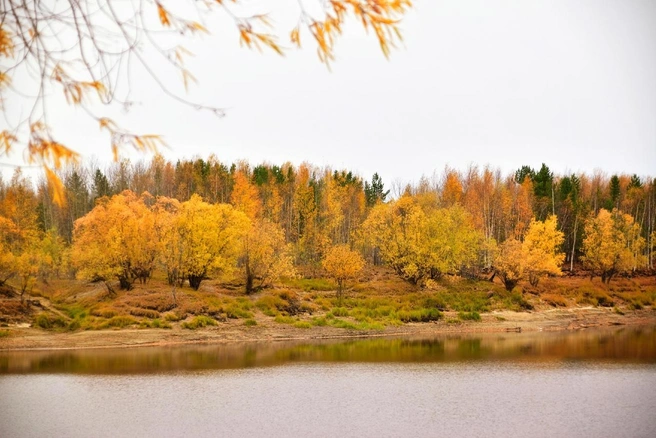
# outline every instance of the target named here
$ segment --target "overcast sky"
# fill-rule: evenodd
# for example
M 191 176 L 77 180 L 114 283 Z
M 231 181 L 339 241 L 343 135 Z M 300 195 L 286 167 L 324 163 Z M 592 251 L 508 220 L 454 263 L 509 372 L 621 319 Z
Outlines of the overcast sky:
M 656 0 L 591 0 L 523 1 L 417 0 L 402 25 L 406 43 L 386 61 L 373 37 L 367 35 L 353 22 L 337 45 L 337 59 L 329 72 L 319 61 L 307 35 L 305 50 L 290 52 L 285 58 L 240 48 L 234 27 L 219 17 L 208 23 L 214 35 L 186 45 L 196 56 L 189 65 L 198 81 L 188 98 L 228 109 L 224 119 L 186 108 L 163 96 L 141 73 L 134 76 L 142 85 L 132 96 L 142 102 L 120 119 L 136 131 L 161 133 L 172 149 L 163 151 L 168 159 L 216 156 L 225 163 L 244 158 L 252 163 L 307 162 L 355 171 L 368 180 L 375 171 L 386 181 L 416 181 L 421 175 L 441 172 L 446 164 L 463 170 L 471 163 L 494 166 L 509 172 L 524 164 L 539 167 L 543 161 L 556 172 L 601 170 L 649 175 L 656 175 Z M 95 155 L 103 162 L 110 160 L 108 139 L 77 110 L 60 105 L 52 112 L 57 135 L 86 156 Z

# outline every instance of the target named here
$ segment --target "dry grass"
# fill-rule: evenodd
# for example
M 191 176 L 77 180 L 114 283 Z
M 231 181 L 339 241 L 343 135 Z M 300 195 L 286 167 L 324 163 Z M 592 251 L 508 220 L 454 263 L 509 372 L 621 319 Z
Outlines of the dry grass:
M 507 292 L 499 281 L 471 280 L 448 277 L 430 284 L 430 289 L 422 289 L 403 281 L 389 269 L 368 266 L 359 282 L 352 283 L 342 299 L 337 299 L 334 284 L 329 280 L 322 278 L 287 280 L 276 288 L 262 291 L 252 295 L 245 295 L 243 286 L 234 280 L 217 279 L 204 281 L 197 292 L 186 287 L 173 290 L 159 274 L 145 285 L 137 285 L 130 291 L 117 290 L 115 295 L 110 295 L 103 283 L 87 283 L 75 280 L 57 280 L 38 285 L 35 295 L 47 298 L 52 303 L 50 308 L 25 310 L 16 297 L 0 296 L 0 326 L 20 321 L 36 323 L 35 314 L 41 312 L 41 325 L 60 330 L 87 330 L 130 327 L 172 328 L 184 325 L 190 328 L 204 327 L 203 323 L 210 320 L 218 324 L 230 320 L 241 320 L 240 325 L 251 326 L 274 321 L 302 328 L 309 326 L 328 326 L 347 329 L 372 330 L 414 322 L 441 320 L 443 312 L 457 312 L 460 318 L 452 321 L 477 320 L 476 315 L 498 310 L 522 312 L 533 309 L 544 310 L 553 308 L 599 306 L 612 307 L 622 312 L 630 312 L 652 306 L 656 303 L 656 277 L 618 278 L 607 287 L 598 279 L 591 280 L 587 277 L 544 278 L 536 288 L 523 282 L 511 292 Z

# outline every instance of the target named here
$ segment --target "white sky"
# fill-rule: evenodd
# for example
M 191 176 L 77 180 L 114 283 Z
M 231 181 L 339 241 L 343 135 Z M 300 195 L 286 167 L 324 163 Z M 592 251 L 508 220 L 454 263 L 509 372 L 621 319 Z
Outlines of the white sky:
M 196 56 L 188 65 L 198 80 L 188 98 L 227 109 L 225 119 L 188 109 L 166 97 L 138 71 L 133 78 L 141 84 L 132 96 L 142 102 L 117 118 L 135 131 L 161 133 L 172 149 L 163 151 L 168 159 L 216 156 L 225 163 L 244 158 L 253 164 L 265 161 L 275 164 L 308 162 L 353 170 L 368 180 L 377 171 L 388 187 L 393 180 L 416 181 L 423 174 L 429 175 L 447 165 L 464 170 L 470 163 L 493 166 L 511 172 L 525 163 L 538 168 L 543 161 L 555 172 L 604 170 L 654 176 L 656 169 L 656 2 L 652 0 L 581 0 L 527 1 L 417 0 L 402 25 L 406 43 L 386 61 L 373 37 L 368 36 L 353 22 L 337 45 L 337 59 L 330 72 L 318 60 L 308 35 L 304 35 L 305 50 L 291 52 L 285 57 L 240 48 L 233 25 L 219 17 L 207 24 L 214 35 L 185 44 Z M 95 124 L 63 102 L 50 110 L 56 134 L 77 151 L 109 163 L 109 142 Z M 24 111 L 15 100 L 9 110 Z M 284 18 L 276 23 L 284 28 Z

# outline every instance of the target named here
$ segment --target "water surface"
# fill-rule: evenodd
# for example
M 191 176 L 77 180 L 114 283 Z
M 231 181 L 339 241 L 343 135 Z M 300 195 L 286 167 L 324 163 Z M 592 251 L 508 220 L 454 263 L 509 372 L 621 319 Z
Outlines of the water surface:
M 0 436 L 127 436 L 344 436 L 451 436 L 656 437 L 656 331 L 653 327 L 579 332 L 456 336 L 415 339 L 380 339 L 307 343 L 278 343 L 139 349 L 0 353 Z

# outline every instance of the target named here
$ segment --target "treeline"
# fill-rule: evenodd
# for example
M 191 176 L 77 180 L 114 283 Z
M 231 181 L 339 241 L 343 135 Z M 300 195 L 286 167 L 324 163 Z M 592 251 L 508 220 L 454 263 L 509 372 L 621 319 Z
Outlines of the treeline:
M 377 173 L 368 182 L 350 171 L 316 167 L 308 164 L 256 165 L 240 162 L 228 165 L 214 158 L 171 162 L 158 155 L 149 162 L 117 162 L 105 170 L 94 166 L 70 168 L 61 174 L 68 201 L 62 206 L 55 204 L 49 184 L 44 179 L 34 185 L 17 170 L 10 180 L 0 182 L 0 284 L 12 277 L 21 277 L 21 287 L 29 288 L 34 278 L 75 273 L 95 279 L 119 279 L 123 287 L 138 279 L 145 280 L 154 267 L 166 269 L 171 283 L 186 281 L 195 286 L 210 270 L 193 274 L 179 266 L 171 273 L 160 253 L 173 247 L 162 235 L 163 211 L 172 216 L 167 219 L 175 225 L 177 244 L 185 233 L 182 216 L 198 209 L 198 217 L 232 217 L 234 250 L 224 266 L 249 271 L 248 256 L 243 248 L 268 247 L 285 263 L 273 270 L 288 274 L 294 266 L 310 273 L 319 268 L 327 252 L 336 245 L 347 245 L 373 264 L 389 264 L 404 278 L 424 286 L 446 274 L 477 275 L 482 271 L 497 272 L 509 286 L 525 278 L 537 283 L 538 277 L 581 267 L 608 280 L 621 272 L 653 269 L 656 210 L 656 179 L 634 175 L 577 174 L 554 175 L 544 163 L 539 170 L 525 166 L 508 176 L 493 168 L 473 166 L 463 171 L 448 168 L 432 178 L 421 178 L 417 184 L 397 188 L 394 201 Z M 119 245 L 116 252 L 145 251 L 151 267 L 139 274 L 137 269 L 129 266 L 122 275 L 116 271 L 92 272 L 91 265 L 113 244 Z M 136 217 L 136 235 L 148 235 L 157 248 L 144 249 L 120 235 L 132 216 Z M 257 273 L 244 277 L 248 290 L 257 280 L 268 283 Z M 218 223 L 208 222 L 198 227 L 216 231 Z M 530 260 L 543 260 L 543 267 L 530 266 Z M 179 264 L 193 256 L 179 252 Z M 85 258 L 95 244 L 98 252 Z M 272 242 L 262 243 L 266 236 Z

